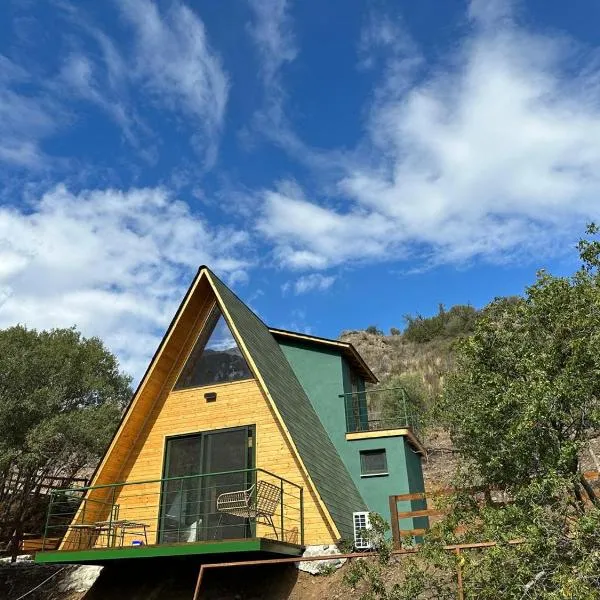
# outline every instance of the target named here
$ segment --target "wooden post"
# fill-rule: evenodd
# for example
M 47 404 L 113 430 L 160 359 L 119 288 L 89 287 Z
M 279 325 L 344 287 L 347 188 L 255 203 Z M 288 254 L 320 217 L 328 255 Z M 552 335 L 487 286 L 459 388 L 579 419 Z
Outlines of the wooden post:
M 389 497 L 390 517 L 391 521 L 391 525 L 394 547 L 396 549 L 400 549 L 402 544 L 399 529 L 399 525 L 397 503 L 397 497 L 394 495 Z
M 464 600 L 464 596 L 463 577 L 461 559 L 461 551 L 460 547 L 455 548 L 455 552 L 457 559 L 457 596 L 458 600 Z

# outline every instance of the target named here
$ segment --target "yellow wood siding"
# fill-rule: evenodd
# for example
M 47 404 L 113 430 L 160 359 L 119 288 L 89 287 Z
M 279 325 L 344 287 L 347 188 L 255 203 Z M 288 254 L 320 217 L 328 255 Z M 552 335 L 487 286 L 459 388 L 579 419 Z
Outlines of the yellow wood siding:
M 245 381 L 171 392 L 155 405 L 134 447 L 126 449 L 129 455 L 116 481 L 125 483 L 161 479 L 166 437 L 238 426 L 252 425 L 256 426 L 255 443 L 256 467 L 264 469 L 303 487 L 304 493 L 305 544 L 328 544 L 336 542 L 336 537 L 309 486 L 256 380 Z M 112 498 L 112 489 L 103 492 L 95 492 L 90 496 L 97 501 L 86 508 L 85 522 L 109 519 L 108 508 L 114 502 L 119 506 L 118 518 L 148 522 L 148 543 L 155 543 L 159 514 L 160 482 L 117 487 Z M 217 391 L 217 401 L 207 403 L 203 397 L 206 391 Z M 259 525 L 256 535 L 263 536 L 272 534 L 270 527 Z M 300 516 L 295 506 L 286 511 L 293 520 Z M 125 545 L 130 545 L 133 538 L 140 539 L 138 534 L 126 536 Z M 106 545 L 106 539 L 98 538 L 96 546 Z M 287 503 L 294 504 L 294 500 L 286 499 Z M 295 525 L 288 523 L 285 528 Z
M 161 403 L 156 405 L 148 421 L 145 435 L 141 436 L 124 469 L 121 481 L 140 481 L 162 477 L 162 468 L 164 457 L 165 439 L 170 436 L 247 425 L 256 425 L 255 447 L 256 466 L 304 487 L 305 544 L 327 544 L 335 541 L 334 536 L 327 524 L 327 520 L 320 510 L 315 497 L 309 490 L 307 483 L 257 382 L 251 380 L 172 392 Z M 157 484 L 149 484 L 147 490 L 148 496 L 131 498 L 124 491 L 122 500 L 117 496 L 116 501 L 120 507 L 119 518 L 127 518 L 128 512 L 133 519 L 134 507 L 128 508 L 134 503 L 138 507 L 145 501 L 156 508 L 156 496 L 159 490 Z M 217 391 L 217 402 L 206 403 L 203 396 L 206 391 Z M 258 531 L 259 536 L 270 532 L 268 528 L 261 527 Z M 157 513 L 153 521 L 158 519 Z M 139 514 L 140 508 L 135 508 Z

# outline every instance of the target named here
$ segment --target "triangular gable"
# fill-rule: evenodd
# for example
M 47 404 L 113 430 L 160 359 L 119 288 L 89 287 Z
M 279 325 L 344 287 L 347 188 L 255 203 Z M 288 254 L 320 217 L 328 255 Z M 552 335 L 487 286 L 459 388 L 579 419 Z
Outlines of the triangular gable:
M 256 375 L 262 383 L 277 412 L 280 416 L 291 444 L 296 450 L 308 478 L 312 482 L 341 536 L 350 539 L 353 534 L 352 511 L 368 510 L 366 505 L 306 394 L 279 345 L 266 326 L 232 291 L 212 273 L 208 271 L 218 297 L 222 301 L 224 312 L 235 328 L 243 346 L 247 349 Z
M 130 452 L 143 431 L 145 420 L 157 399 L 172 388 L 179 374 L 173 368 L 183 360 L 182 352 L 191 352 L 196 340 L 188 338 L 200 329 L 197 322 L 209 319 L 216 302 L 244 357 L 259 382 L 295 453 L 316 496 L 320 500 L 332 527 L 342 537 L 352 537 L 352 511 L 367 509 L 365 504 L 282 351 L 265 324 L 206 267 L 201 267 L 198 272 L 158 348 L 125 413 L 119 428 L 92 479 L 91 487 L 119 482 Z

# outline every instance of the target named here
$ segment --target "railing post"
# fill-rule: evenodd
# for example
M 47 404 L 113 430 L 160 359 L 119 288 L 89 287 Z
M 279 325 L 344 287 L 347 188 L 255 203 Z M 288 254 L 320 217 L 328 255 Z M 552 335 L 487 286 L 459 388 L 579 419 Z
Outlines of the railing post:
M 81 525 L 85 525 L 85 515 L 87 506 L 87 502 L 86 495 L 84 492 L 82 503 L 83 504 L 81 518 Z M 78 540 L 77 549 L 81 549 L 82 541 L 84 534 L 83 529 L 80 529 L 78 537 Z
M 304 512 L 303 491 L 303 487 L 300 487 L 300 519 L 301 545 L 304 546 Z
M 399 529 L 398 509 L 397 504 L 397 497 L 393 495 L 389 497 L 389 501 L 391 525 L 394 547 L 396 549 L 401 549 L 401 539 Z
M 280 541 L 285 541 L 284 538 L 284 492 L 283 481 L 284 480 L 280 479 L 280 531 L 281 529 L 280 537 Z
M 111 547 L 113 544 L 113 521 L 115 502 L 115 486 L 112 486 L 110 510 L 109 523 L 107 535 L 107 547 Z
M 42 541 L 42 551 L 44 551 L 45 547 L 45 542 L 48 535 L 48 529 L 51 512 L 54 498 L 54 492 L 51 492 L 50 497 L 48 508 L 47 512 L 45 525 L 44 530 L 44 535 Z
M 402 388 L 403 407 L 404 413 L 404 425 L 406 426 L 410 426 L 408 418 L 407 403 L 406 401 L 407 397 L 406 391 Z
M 180 509 L 178 522 L 177 533 L 177 542 L 182 541 L 180 540 L 181 530 L 181 523 L 183 515 L 183 484 L 184 480 L 183 477 L 180 481 Z M 208 528 L 209 522 L 206 523 L 207 533 L 209 533 Z M 211 516 L 209 514 L 207 520 L 207 522 Z M 196 530 L 196 538 L 198 532 Z
M 455 550 L 457 565 L 457 596 L 458 600 L 464 600 L 463 574 L 462 569 L 460 548 L 456 546 Z

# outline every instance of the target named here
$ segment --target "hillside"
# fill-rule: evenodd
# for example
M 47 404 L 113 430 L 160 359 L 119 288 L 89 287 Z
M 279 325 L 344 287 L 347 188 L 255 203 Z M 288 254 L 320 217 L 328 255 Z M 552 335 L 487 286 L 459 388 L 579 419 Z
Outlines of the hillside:
M 429 392 L 433 397 L 441 391 L 445 374 L 451 369 L 453 364 L 452 339 L 437 339 L 422 343 L 407 341 L 403 335 L 385 335 L 370 333 L 366 331 L 345 331 L 340 336 L 341 340 L 352 343 L 373 371 L 380 381 L 384 381 L 395 375 L 402 374 L 417 374 L 421 376 Z
M 382 383 L 396 375 L 418 375 L 422 380 L 432 402 L 442 389 L 446 374 L 454 367 L 454 344 L 459 337 L 467 335 L 472 331 L 478 312 L 471 306 L 458 305 L 447 310 L 441 305 L 437 314 L 429 318 L 406 316 L 407 327 L 401 332 L 394 328 L 388 336 L 373 326 L 367 330 L 342 332 L 340 339 L 352 343 L 359 352 Z M 448 485 L 455 467 L 455 455 L 447 432 L 432 425 L 422 440 L 427 450 L 427 456 L 424 463 L 424 473 L 427 487 Z
M 442 390 L 445 377 L 455 364 L 454 345 L 457 339 L 471 332 L 478 312 L 470 306 L 456 306 L 446 310 L 441 305 L 438 314 L 430 318 L 416 317 L 407 317 L 407 326 L 404 331 L 394 330 L 388 336 L 374 326 L 365 330 L 341 332 L 340 339 L 352 343 L 366 361 L 383 385 L 391 377 L 404 374 L 417 375 L 422 379 L 432 402 Z M 423 465 L 426 488 L 450 485 L 457 459 L 448 432 L 434 424 L 429 426 L 422 440 L 427 452 Z M 589 447 L 581 456 L 583 471 L 600 469 L 600 438 L 590 440 Z

